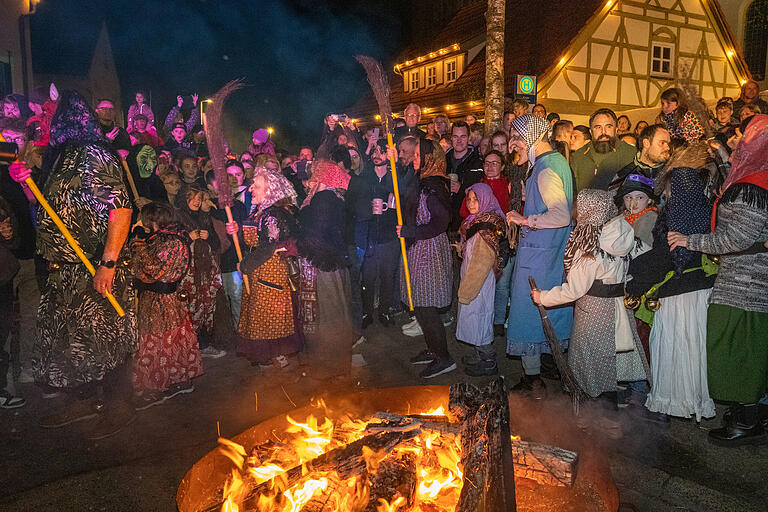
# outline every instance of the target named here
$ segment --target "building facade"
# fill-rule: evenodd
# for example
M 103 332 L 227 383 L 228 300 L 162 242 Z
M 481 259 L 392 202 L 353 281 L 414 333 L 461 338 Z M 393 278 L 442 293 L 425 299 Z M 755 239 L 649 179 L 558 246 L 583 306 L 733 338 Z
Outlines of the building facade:
M 29 15 L 32 13 L 37 2 L 33 0 L 3 0 L 0 4 L 0 98 L 11 93 L 25 94 L 33 85 L 33 77 L 31 56 Z

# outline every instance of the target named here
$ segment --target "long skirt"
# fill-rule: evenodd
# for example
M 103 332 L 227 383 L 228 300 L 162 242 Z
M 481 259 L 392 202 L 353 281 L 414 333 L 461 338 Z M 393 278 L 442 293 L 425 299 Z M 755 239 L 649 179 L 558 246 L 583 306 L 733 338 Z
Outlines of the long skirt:
M 33 362 L 33 371 L 38 382 L 59 388 L 69 388 L 103 379 L 106 373 L 124 364 L 137 347 L 137 333 L 135 307 L 135 292 L 130 283 L 132 278 L 122 266 L 118 266 L 113 283 L 113 294 L 125 312 L 125 316 L 119 317 L 108 300 L 95 291 L 92 278 L 85 266 L 79 263 L 63 264 L 49 274 L 46 286 L 42 294 L 38 312 L 39 343 L 36 352 L 40 357 Z
M 288 269 L 284 261 L 277 255 L 273 255 L 269 260 L 248 275 L 250 290 L 250 294 L 243 290 L 239 324 L 237 330 L 237 353 L 243 355 L 253 362 L 264 363 L 277 356 L 293 354 L 302 349 L 303 338 L 298 327 L 293 296 L 288 275 Z
M 315 289 L 313 294 L 306 290 L 302 289 L 302 302 L 306 298 L 316 299 L 312 305 L 302 303 L 302 308 L 312 308 L 311 320 L 304 325 L 305 346 L 300 358 L 303 364 L 308 364 L 311 377 L 322 379 L 349 375 L 351 368 L 352 346 L 357 338 L 349 306 L 349 300 L 351 293 L 348 269 L 342 269 L 332 272 L 324 272 L 314 269 L 314 279 Z
M 425 240 L 418 240 L 407 252 L 413 301 L 415 307 L 445 307 L 451 304 L 453 276 L 453 267 L 451 251 L 447 235 L 442 233 L 436 237 Z M 404 304 L 408 304 L 408 298 L 404 272 L 401 264 L 401 298 Z
M 635 344 L 635 350 L 616 354 L 615 329 L 616 299 L 585 295 L 576 301 L 574 309 L 574 320 L 568 355 L 568 363 L 580 387 L 589 395 L 596 398 L 602 393 L 616 390 L 617 381 L 627 381 L 646 380 L 646 375 L 643 367 L 640 341 L 633 329 Z M 628 314 L 623 307 L 619 314 Z
M 708 299 L 712 290 L 706 289 L 660 299 L 662 307 L 656 312 L 650 335 L 651 369 L 654 382 L 645 405 L 649 410 L 686 418 L 694 415 L 697 421 L 703 417 L 708 418 L 715 415 L 714 403 L 709 394 L 707 376 L 706 332 Z
M 747 311 L 726 305 L 710 304 L 707 317 L 707 350 L 708 380 L 711 396 L 719 400 L 746 403 L 755 403 L 768 392 L 768 313 Z
M 196 334 L 187 314 L 181 324 L 159 334 L 147 333 L 140 333 L 139 340 L 139 348 L 134 366 L 133 377 L 134 389 L 138 391 L 164 391 L 174 384 L 187 381 L 202 374 L 203 370 L 201 357 Z

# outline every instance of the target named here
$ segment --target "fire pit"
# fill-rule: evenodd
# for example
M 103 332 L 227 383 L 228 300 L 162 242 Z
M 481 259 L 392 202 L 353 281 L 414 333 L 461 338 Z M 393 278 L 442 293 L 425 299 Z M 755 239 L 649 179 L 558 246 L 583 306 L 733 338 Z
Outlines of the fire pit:
M 283 511 L 300 512 L 341 511 L 402 512 L 411 511 L 434 512 L 460 510 L 500 510 L 499 501 L 511 495 L 519 511 L 617 511 L 618 495 L 606 459 L 578 430 L 560 419 L 540 417 L 531 403 L 513 398 L 508 404 L 513 436 L 486 435 L 490 430 L 473 432 L 473 424 L 491 424 L 486 420 L 479 420 L 487 407 L 463 407 L 456 389 L 443 386 L 425 386 L 379 389 L 328 398 L 259 423 L 206 455 L 187 472 L 176 495 L 179 512 L 228 511 Z M 511 470 L 513 460 L 515 486 L 504 480 Z M 513 454 L 503 463 L 503 453 Z

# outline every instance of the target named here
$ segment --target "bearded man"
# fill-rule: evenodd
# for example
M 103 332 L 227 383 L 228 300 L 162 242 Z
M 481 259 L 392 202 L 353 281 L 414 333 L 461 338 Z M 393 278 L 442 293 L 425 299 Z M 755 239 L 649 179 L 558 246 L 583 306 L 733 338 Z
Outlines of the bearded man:
M 570 164 L 575 176 L 577 191 L 586 188 L 607 190 L 612 180 L 622 168 L 633 162 L 637 152 L 635 147 L 617 138 L 616 133 L 617 116 L 611 109 L 603 108 L 594 112 L 590 118 L 590 125 L 591 141 L 571 154 Z

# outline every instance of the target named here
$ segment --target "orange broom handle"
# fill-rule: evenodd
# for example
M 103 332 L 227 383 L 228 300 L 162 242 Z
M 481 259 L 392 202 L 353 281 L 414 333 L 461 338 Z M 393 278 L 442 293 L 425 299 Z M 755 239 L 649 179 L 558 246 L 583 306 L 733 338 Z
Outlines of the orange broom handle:
M 404 237 L 399 237 L 402 259 L 403 259 L 405 280 L 410 311 L 414 310 L 411 287 L 409 267 Z M 394 155 L 390 154 L 390 164 L 392 172 L 393 186 L 395 201 L 398 226 L 403 224 L 397 175 L 396 170 L 396 164 Z M 395 148 L 393 141 L 392 133 L 388 131 L 387 134 L 388 145 L 393 151 Z
M 83 252 L 76 240 L 73 237 L 58 215 L 54 211 L 30 176 L 25 182 L 40 204 L 46 211 L 76 254 L 93 277 L 96 271 L 93 265 Z M 113 295 L 108 291 L 106 291 L 106 297 L 117 313 L 121 318 L 126 314 Z
M 232 235 L 232 236 L 236 252 L 238 258 L 238 262 L 242 262 L 242 254 L 237 233 Z M 247 294 L 250 294 L 250 289 L 249 285 L 248 276 L 242 273 L 244 286 Z M 230 223 L 234 222 L 230 206 L 226 206 L 225 210 L 229 224 Z

